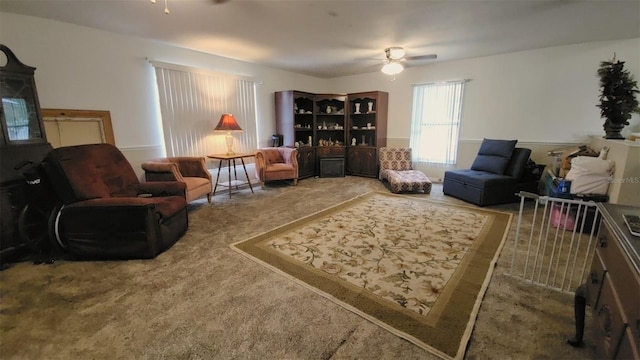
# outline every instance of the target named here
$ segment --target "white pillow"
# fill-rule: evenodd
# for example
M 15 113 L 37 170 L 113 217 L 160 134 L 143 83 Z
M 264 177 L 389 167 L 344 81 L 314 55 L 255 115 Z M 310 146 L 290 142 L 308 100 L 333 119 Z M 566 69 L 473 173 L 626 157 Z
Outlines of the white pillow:
M 607 194 L 609 185 L 610 177 L 613 171 L 614 166 L 614 162 L 593 157 L 578 156 L 571 160 L 571 168 L 564 179 L 571 181 L 570 193 L 574 194 Z

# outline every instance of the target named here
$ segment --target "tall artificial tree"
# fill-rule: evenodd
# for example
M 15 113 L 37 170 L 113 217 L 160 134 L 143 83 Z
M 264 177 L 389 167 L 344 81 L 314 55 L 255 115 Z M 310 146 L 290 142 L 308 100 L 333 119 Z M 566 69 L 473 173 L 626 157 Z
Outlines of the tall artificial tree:
M 605 138 L 610 139 L 624 139 L 620 132 L 629 122 L 633 112 L 640 112 L 638 100 L 636 98 L 636 94 L 640 92 L 632 75 L 624 67 L 624 61 L 615 60 L 615 53 L 612 61 L 603 61 L 598 71 L 600 79 L 600 104 L 596 106 L 601 109 L 601 117 L 605 119 L 603 127 L 606 133 Z

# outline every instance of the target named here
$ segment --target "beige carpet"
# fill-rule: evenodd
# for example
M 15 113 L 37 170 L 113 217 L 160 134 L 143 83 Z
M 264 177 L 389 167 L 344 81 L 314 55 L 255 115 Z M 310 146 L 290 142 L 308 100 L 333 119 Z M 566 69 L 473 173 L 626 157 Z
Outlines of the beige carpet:
M 346 177 L 301 180 L 296 187 L 286 183 L 274 183 L 253 194 L 247 189 L 234 193 L 230 199 L 227 193 L 215 195 L 212 206 L 202 199 L 191 206 L 189 231 L 177 244 L 154 260 L 98 262 L 75 262 L 59 261 L 52 265 L 33 265 L 29 262 L 21 262 L 0 273 L 0 358 L 5 359 L 431 359 L 434 355 L 332 302 L 233 251 L 230 245 L 371 191 L 386 191 L 385 185 L 374 179 Z M 574 349 L 564 343 L 573 332 L 572 296 L 548 290 L 504 275 L 511 257 L 510 245 L 516 226 L 512 223 L 509 237 L 502 252 L 479 310 L 466 355 L 470 359 L 593 359 L 591 331 L 587 328 L 585 348 Z M 434 184 L 430 195 L 406 195 L 458 204 L 464 203 L 442 195 L 441 186 Z M 503 205 L 489 209 L 516 213 L 518 205 Z
M 371 192 L 233 245 L 232 248 L 304 285 L 390 331 L 443 358 L 462 358 L 482 298 L 499 252 L 504 242 L 511 218 L 510 214 L 491 211 L 381 192 Z

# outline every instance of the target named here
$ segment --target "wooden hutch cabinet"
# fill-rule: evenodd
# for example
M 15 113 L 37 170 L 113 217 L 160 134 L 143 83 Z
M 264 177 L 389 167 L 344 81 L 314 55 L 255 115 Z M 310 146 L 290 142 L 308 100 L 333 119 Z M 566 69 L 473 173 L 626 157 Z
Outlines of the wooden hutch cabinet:
M 4 264 L 7 260 L 26 247 L 25 243 L 18 234 L 18 215 L 27 202 L 27 186 L 22 174 L 21 164 L 28 162 L 39 163 L 51 148 L 46 138 L 34 77 L 35 68 L 25 65 L 19 61 L 10 49 L 4 45 L 0 45 L 0 51 L 6 58 L 6 65 L 0 67 L 0 168 L 0 212 L 1 216 L 0 257 L 0 264 Z
M 298 147 L 299 178 L 321 175 L 321 162 L 325 159 L 342 162 L 342 167 L 346 169 L 346 174 L 360 176 L 377 177 L 378 169 L 378 148 L 386 146 L 387 126 L 388 93 L 376 91 L 350 94 L 314 94 L 300 91 L 291 90 L 275 92 L 276 118 L 276 131 L 283 136 L 283 146 Z
M 284 137 L 282 146 L 298 148 L 299 179 L 314 176 L 315 172 L 315 150 L 313 140 L 315 138 L 314 103 L 314 94 L 298 91 L 283 91 L 275 93 L 276 125 L 276 132 Z
M 379 148 L 386 146 L 387 130 L 388 93 L 384 92 L 366 92 L 360 93 L 348 94 L 348 101 L 349 110 L 348 119 L 348 137 L 350 140 L 350 145 L 347 149 L 347 160 L 346 173 L 352 175 L 372 177 L 378 177 L 378 156 Z

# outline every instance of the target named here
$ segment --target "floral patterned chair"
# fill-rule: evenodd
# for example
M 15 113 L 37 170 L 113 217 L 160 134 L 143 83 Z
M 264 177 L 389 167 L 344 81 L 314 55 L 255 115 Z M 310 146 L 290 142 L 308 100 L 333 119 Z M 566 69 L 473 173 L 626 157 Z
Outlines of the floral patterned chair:
M 388 148 L 384 147 L 380 149 L 379 161 L 380 165 L 379 179 L 382 181 L 386 179 L 389 183 L 393 193 L 399 193 L 403 191 L 423 191 L 426 195 L 430 193 L 432 183 L 425 174 L 420 171 L 413 169 L 412 165 L 411 148 Z

